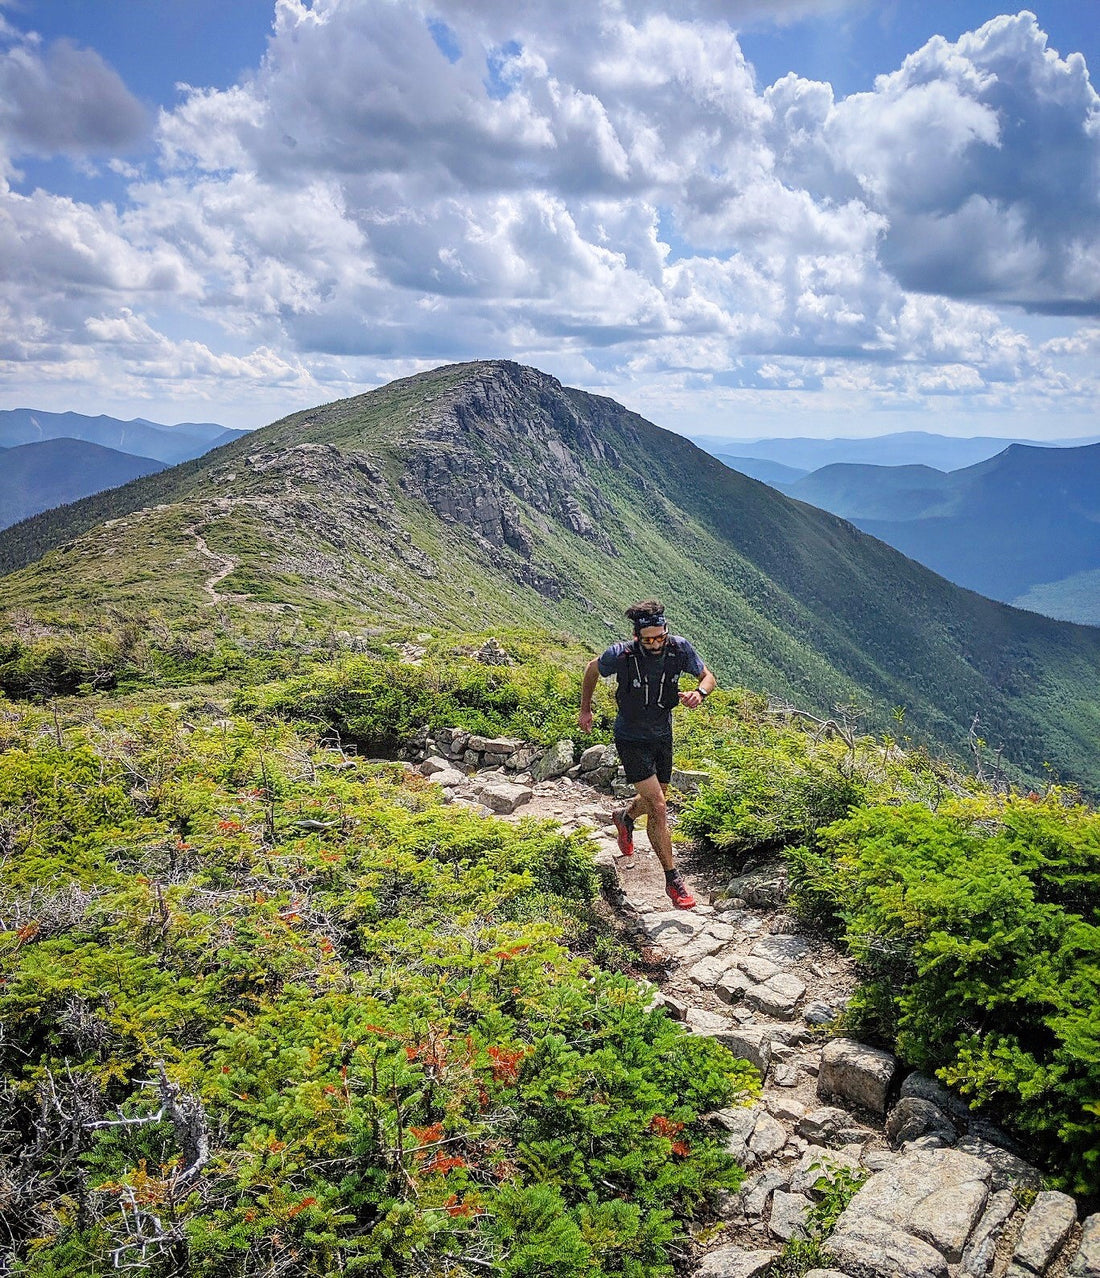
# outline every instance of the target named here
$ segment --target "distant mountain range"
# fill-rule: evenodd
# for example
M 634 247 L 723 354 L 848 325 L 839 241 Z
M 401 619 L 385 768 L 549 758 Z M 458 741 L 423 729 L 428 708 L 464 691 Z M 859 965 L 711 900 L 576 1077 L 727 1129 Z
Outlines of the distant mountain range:
M 86 441 L 138 457 L 154 459 L 169 464 L 181 462 L 238 437 L 246 432 L 228 429 L 214 423 L 185 423 L 169 426 L 138 418 L 127 422 L 104 415 L 93 417 L 73 412 L 53 413 L 30 409 L 0 410 L 0 445 L 5 448 L 52 439 L 66 438 Z
M 0 606 L 95 618 L 107 604 L 119 614 L 175 616 L 188 626 L 229 626 L 254 634 L 294 618 L 318 632 L 392 625 L 515 627 L 572 632 L 598 647 L 623 632 L 622 607 L 649 594 L 664 598 L 675 629 L 693 637 L 723 682 L 759 689 L 828 714 L 836 703 L 863 705 L 869 724 L 897 730 L 890 711 L 904 705 L 906 729 L 958 754 L 976 712 L 984 734 L 1013 763 L 1036 774 L 1046 760 L 1100 792 L 1096 697 L 1100 631 L 1013 610 L 958 588 L 844 521 L 735 472 L 682 438 L 606 399 L 562 386 L 553 378 L 505 360 L 437 368 L 358 397 L 292 415 L 194 460 L 22 522 L 0 534 Z
M 888 466 L 923 465 L 946 471 L 967 467 L 996 455 L 1014 443 L 1041 447 L 1077 447 L 1100 441 L 1100 435 L 1067 440 L 1045 441 L 991 437 L 958 438 L 925 432 L 901 432 L 896 434 L 859 439 L 772 438 L 749 441 L 712 436 L 692 436 L 695 443 L 733 467 L 768 482 L 774 482 L 754 470 L 734 464 L 734 458 L 747 462 L 776 462 L 805 474 L 836 463 Z M 792 482 L 800 476 L 777 475 L 778 482 Z
M 0 527 L 5 527 L 40 512 L 164 469 L 164 462 L 134 456 L 81 440 L 63 438 L 5 448 L 0 456 Z
M 3 453 L 3 466 L 0 470 L 0 529 L 45 510 L 107 489 L 202 454 L 245 433 L 210 423 L 185 423 L 170 427 L 140 419 L 125 421 L 102 415 L 95 417 L 74 413 L 51 413 L 28 409 L 0 410 L 0 449 Z
M 842 516 L 954 582 L 993 598 L 1070 620 L 1100 625 L 1100 444 L 1055 448 L 1016 445 L 985 461 L 948 473 L 922 466 L 830 465 L 781 488 L 788 494 Z

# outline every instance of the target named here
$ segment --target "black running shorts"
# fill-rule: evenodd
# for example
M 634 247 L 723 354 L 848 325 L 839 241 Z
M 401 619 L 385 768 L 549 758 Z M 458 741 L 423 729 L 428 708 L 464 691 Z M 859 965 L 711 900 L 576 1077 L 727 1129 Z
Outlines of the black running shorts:
M 673 762 L 673 747 L 671 738 L 649 742 L 627 741 L 616 737 L 615 745 L 628 782 L 634 785 L 654 775 L 662 785 L 670 784 Z

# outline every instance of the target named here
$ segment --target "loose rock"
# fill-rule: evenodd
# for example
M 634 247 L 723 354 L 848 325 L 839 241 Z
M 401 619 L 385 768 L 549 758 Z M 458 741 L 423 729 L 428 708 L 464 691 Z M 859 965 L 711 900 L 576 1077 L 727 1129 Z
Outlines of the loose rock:
M 1017 1268 L 1022 1275 L 1043 1275 L 1063 1248 L 1076 1221 L 1077 1213 L 1075 1200 L 1066 1194 L 1054 1191 L 1044 1191 L 1037 1195 L 1026 1217 L 1013 1254 L 1013 1260 L 1006 1278 Z

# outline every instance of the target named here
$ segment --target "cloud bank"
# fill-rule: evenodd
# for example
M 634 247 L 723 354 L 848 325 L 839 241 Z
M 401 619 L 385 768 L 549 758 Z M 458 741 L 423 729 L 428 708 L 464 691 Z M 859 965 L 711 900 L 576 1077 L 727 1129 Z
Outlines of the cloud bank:
M 177 393 L 250 423 L 444 360 L 507 355 L 619 396 L 661 421 L 729 431 L 773 413 L 1023 413 L 1045 416 L 1095 413 L 1098 386 L 1073 319 L 1049 341 L 1032 337 L 1029 316 L 1095 317 L 1100 309 L 1100 104 L 1080 55 L 1058 56 L 1030 12 L 1001 16 L 952 43 L 937 36 L 864 92 L 838 101 L 829 85 L 792 76 L 760 86 L 730 22 L 760 20 L 760 5 L 564 0 L 559 6 L 379 0 L 277 0 L 266 56 L 251 76 L 225 92 L 195 86 L 155 122 L 156 160 L 129 167 L 125 200 L 92 205 L 18 184 L 18 163 L 30 154 L 121 155 L 140 141 L 147 121 L 119 78 L 93 51 L 39 43 L 8 28 L 0 60 L 0 263 L 0 302 L 9 339 L 0 353 L 2 385 L 64 388 L 99 383 L 138 400 L 164 396 L 165 379 L 178 378 Z M 794 20 L 809 4 L 767 7 Z

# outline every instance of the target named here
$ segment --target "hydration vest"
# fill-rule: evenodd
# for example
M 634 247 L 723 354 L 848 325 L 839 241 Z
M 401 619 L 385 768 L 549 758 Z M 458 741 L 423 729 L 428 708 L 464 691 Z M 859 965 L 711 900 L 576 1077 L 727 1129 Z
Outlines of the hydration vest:
M 670 711 L 678 705 L 679 698 L 678 679 L 686 671 L 685 656 L 671 636 L 664 645 L 664 661 L 659 678 L 647 678 L 643 653 L 637 640 L 633 641 L 624 654 L 626 668 L 618 673 L 616 703 L 628 718 L 636 718 L 659 710 Z

